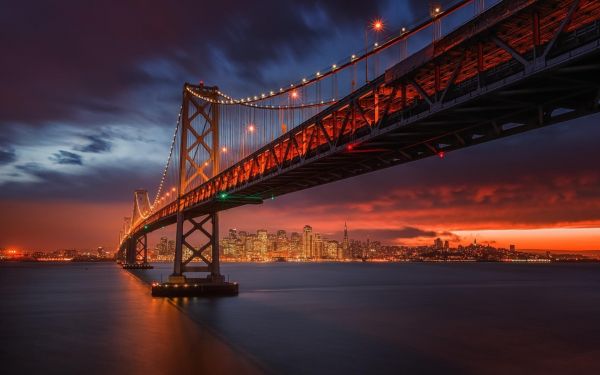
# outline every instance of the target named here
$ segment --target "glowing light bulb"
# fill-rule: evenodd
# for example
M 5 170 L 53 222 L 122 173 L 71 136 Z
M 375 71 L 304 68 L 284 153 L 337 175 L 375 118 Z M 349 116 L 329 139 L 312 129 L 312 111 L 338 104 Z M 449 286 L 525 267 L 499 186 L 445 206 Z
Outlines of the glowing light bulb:
M 382 20 L 380 19 L 376 19 L 372 24 L 372 29 L 375 31 L 379 31 L 383 30 L 384 26 L 384 24 Z
M 291 97 L 295 99 L 298 98 L 298 92 L 294 90 L 294 91 L 291 92 Z
M 255 131 L 255 126 L 252 124 L 251 123 L 248 127 L 248 131 L 252 133 L 253 132 Z
M 332 69 L 336 69 L 337 67 L 336 63 L 335 65 L 334 63 L 332 66 Z

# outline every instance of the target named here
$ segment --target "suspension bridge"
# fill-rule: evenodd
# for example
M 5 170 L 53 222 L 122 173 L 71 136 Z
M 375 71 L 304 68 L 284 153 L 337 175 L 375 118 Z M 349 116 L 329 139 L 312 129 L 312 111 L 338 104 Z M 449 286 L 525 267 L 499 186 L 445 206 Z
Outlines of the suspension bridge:
M 250 96 L 238 97 L 224 93 L 215 86 L 188 84 L 183 85 L 182 102 L 167 161 L 155 196 L 151 201 L 146 190 L 135 190 L 132 216 L 126 218 L 119 237 L 118 256 L 126 268 L 147 268 L 148 232 L 176 223 L 176 236 L 174 268 L 168 282 L 153 284 L 153 295 L 237 294 L 238 284 L 226 282 L 220 271 L 219 250 L 219 212 L 243 205 L 258 204 L 281 195 L 432 156 L 443 157 L 451 151 L 595 113 L 600 108 L 600 0 L 504 0 L 486 8 L 482 0 L 455 1 L 445 9 L 433 7 L 428 18 L 411 26 L 405 26 L 383 39 L 383 23 L 377 19 L 365 36 L 365 49 L 304 77 Z M 204 273 L 203 277 L 192 278 L 189 273 Z M 424 34 L 430 39 L 421 46 Z

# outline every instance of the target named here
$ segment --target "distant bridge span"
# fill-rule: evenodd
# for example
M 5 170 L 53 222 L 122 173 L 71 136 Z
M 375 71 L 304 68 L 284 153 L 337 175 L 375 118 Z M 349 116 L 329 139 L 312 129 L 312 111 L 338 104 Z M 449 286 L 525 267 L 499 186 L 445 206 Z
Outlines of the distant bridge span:
M 142 262 L 140 249 L 147 233 L 166 225 L 177 223 L 177 242 L 174 275 L 178 277 L 188 271 L 210 271 L 209 280 L 220 280 L 218 245 L 218 212 L 242 205 L 260 203 L 266 199 L 436 155 L 441 156 L 451 151 L 595 113 L 600 106 L 600 0 L 506 0 L 486 11 L 449 34 L 402 61 L 301 124 L 221 171 L 218 167 L 218 156 L 212 155 L 213 176 L 192 189 L 188 189 L 190 165 L 198 170 L 192 178 L 202 175 L 201 167 L 193 164 L 184 152 L 204 142 L 203 137 L 192 125 L 192 118 L 203 116 L 217 135 L 211 138 L 213 144 L 205 147 L 215 153 L 219 148 L 217 107 L 223 105 L 218 88 L 185 84 L 183 92 L 179 193 L 177 199 L 135 221 L 121 239 L 120 250 L 123 258 L 130 263 Z M 208 241 L 188 259 L 182 259 L 182 246 L 192 247 L 186 242 L 185 221 L 191 224 L 191 232 L 204 231 Z M 188 262 L 199 257 L 206 266 L 193 268 Z M 208 222 L 213 224 L 210 230 L 203 228 Z M 210 256 L 203 254 L 212 248 Z

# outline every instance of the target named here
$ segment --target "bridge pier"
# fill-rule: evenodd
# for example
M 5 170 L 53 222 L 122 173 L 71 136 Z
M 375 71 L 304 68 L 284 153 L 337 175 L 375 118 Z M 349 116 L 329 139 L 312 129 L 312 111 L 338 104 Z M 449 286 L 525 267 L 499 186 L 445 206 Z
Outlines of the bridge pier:
M 145 233 L 139 236 L 127 239 L 126 244 L 126 255 L 125 257 L 126 261 L 123 265 L 123 269 L 151 269 L 154 267 L 148 263 L 147 235 Z
M 159 284 L 155 282 L 152 286 L 152 295 L 157 296 L 188 296 L 211 295 L 238 295 L 238 284 L 226 282 L 224 277 L 220 272 L 219 243 L 219 216 L 217 211 L 196 217 L 186 217 L 184 213 L 180 212 L 177 217 L 176 240 L 174 270 L 167 283 Z M 209 273 L 204 277 L 194 278 L 185 276 L 185 272 L 204 272 Z M 191 236 L 200 237 L 197 246 L 192 245 Z M 192 265 L 192 260 L 199 260 L 200 265 Z

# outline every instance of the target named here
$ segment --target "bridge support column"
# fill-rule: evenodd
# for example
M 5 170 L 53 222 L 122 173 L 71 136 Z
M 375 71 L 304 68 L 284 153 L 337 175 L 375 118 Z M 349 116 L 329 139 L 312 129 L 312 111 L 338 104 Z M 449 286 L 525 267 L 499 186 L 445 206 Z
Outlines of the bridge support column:
M 125 265 L 130 265 L 135 264 L 136 249 L 135 248 L 135 240 L 132 238 L 128 238 L 126 241 L 126 247 L 125 251 L 126 253 L 125 260 Z
M 183 213 L 179 213 L 178 217 L 176 233 L 176 243 L 174 265 L 174 271 L 169 280 L 170 282 L 179 283 L 188 280 L 185 275 L 186 272 L 207 272 L 208 274 L 205 278 L 199 279 L 189 279 L 197 282 L 224 283 L 224 278 L 220 272 L 218 212 L 214 212 L 194 218 L 186 218 Z M 197 242 L 197 246 L 192 245 L 192 235 Z M 200 261 L 200 265 L 192 265 L 193 260 Z
M 135 262 L 136 264 L 147 265 L 148 263 L 147 252 L 148 254 L 147 243 L 147 236 L 148 235 L 144 234 L 135 239 Z
M 147 234 L 143 234 L 138 237 L 132 237 L 128 238 L 125 242 L 124 248 L 125 256 L 125 261 L 122 268 L 129 269 L 150 269 L 154 267 L 148 263 L 147 253 L 148 255 L 147 246 Z

